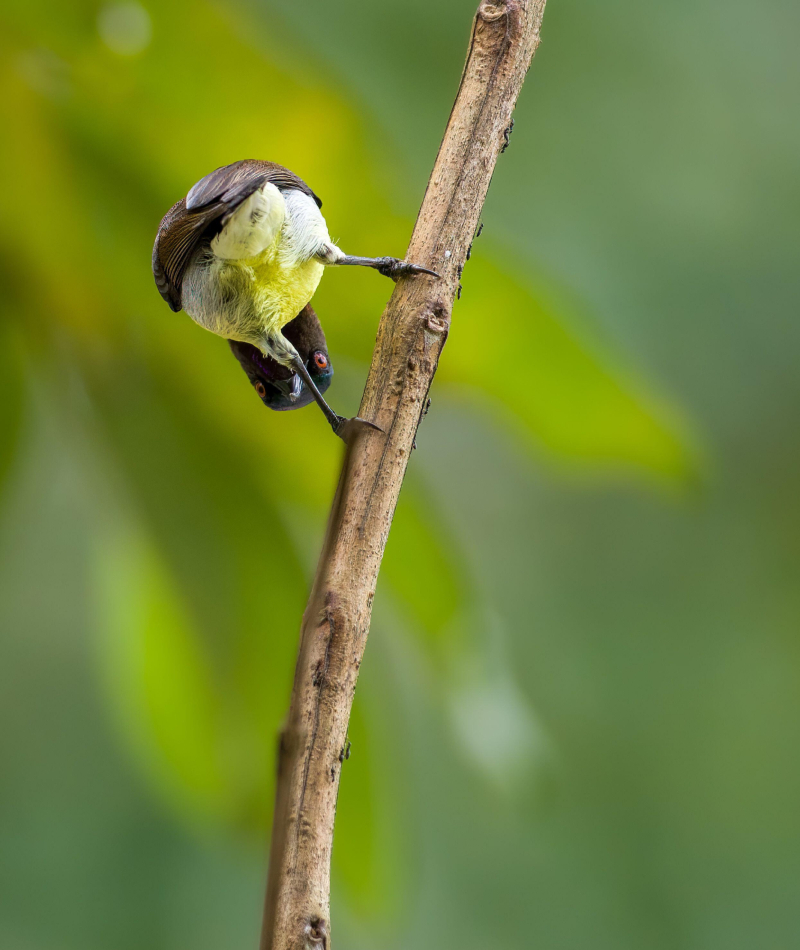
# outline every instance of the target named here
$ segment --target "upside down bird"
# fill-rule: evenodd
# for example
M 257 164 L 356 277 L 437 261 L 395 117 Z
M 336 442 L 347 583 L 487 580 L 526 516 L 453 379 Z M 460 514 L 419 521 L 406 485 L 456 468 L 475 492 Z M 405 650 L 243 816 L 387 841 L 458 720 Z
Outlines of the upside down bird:
M 229 340 L 230 349 L 240 364 L 262 402 L 271 409 L 281 411 L 301 408 L 314 400 L 314 396 L 296 372 L 267 356 L 256 346 L 235 340 Z M 313 308 L 308 304 L 295 319 L 289 322 L 283 329 L 283 335 L 296 349 L 320 394 L 325 393 L 332 380 L 333 368 L 328 352 L 323 329 Z
M 333 243 L 321 212 L 321 200 L 299 176 L 274 162 L 245 159 L 217 169 L 196 183 L 164 216 L 156 236 L 152 261 L 156 286 L 173 311 L 185 310 L 196 323 L 232 342 L 232 349 L 258 391 L 259 378 L 253 352 L 246 349 L 248 345 L 290 372 L 276 375 L 272 369 L 260 381 L 275 408 L 293 408 L 303 388 L 319 405 L 336 434 L 345 439 L 354 431 L 353 422 L 338 415 L 328 406 L 313 376 L 325 378 L 326 365 L 313 375 L 308 365 L 309 353 L 300 354 L 295 341 L 282 330 L 296 318 L 319 327 L 319 321 L 304 312 L 318 286 L 326 265 L 359 265 L 373 268 L 393 279 L 421 274 L 438 275 L 428 269 L 392 257 L 372 258 L 348 256 Z M 283 384 L 276 387 L 289 404 L 265 389 L 277 380 Z M 324 358 L 329 362 L 322 335 Z

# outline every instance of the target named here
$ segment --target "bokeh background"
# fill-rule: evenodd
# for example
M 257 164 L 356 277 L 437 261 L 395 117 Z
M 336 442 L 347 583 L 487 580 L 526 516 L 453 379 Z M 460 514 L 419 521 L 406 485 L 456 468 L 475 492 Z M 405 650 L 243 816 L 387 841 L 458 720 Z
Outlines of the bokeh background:
M 800 911 L 800 492 L 798 280 L 800 13 L 796 0 L 549 1 L 541 44 L 493 185 L 390 540 L 351 728 L 352 754 L 343 771 L 334 859 L 334 935 L 342 948 L 510 947 L 729 950 L 796 946 Z M 322 195 L 332 235 L 351 253 L 402 255 L 459 79 L 475 1 L 166 0 L 108 5 L 87 0 L 5 0 L 0 27 L 0 281 L 0 945 L 9 950 L 242 950 L 256 946 L 265 873 L 275 739 L 288 699 L 300 619 L 341 451 L 315 408 L 279 415 L 264 410 L 222 342 L 166 308 L 150 277 L 151 244 L 162 213 L 209 169 L 242 157 L 267 157 L 293 167 Z M 375 273 L 328 272 L 317 297 L 337 373 L 329 396 L 339 411 L 354 412 L 389 284 Z

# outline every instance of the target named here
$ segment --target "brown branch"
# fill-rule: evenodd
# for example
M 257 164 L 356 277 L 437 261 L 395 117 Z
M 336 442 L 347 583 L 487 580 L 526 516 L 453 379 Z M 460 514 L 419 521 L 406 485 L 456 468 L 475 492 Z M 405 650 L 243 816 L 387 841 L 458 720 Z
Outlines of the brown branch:
M 381 560 L 420 417 L 448 331 L 452 306 L 498 156 L 506 143 L 514 105 L 537 44 L 545 0 L 487 0 L 477 10 L 460 87 L 412 236 L 407 258 L 437 271 L 442 277 L 400 280 L 381 319 L 374 354 L 359 414 L 384 429 L 363 434 L 347 451 L 314 584 L 304 617 L 289 718 L 281 739 L 278 780 L 261 950 L 329 949 L 330 862 L 341 760 L 356 683 L 370 623 L 371 608 Z

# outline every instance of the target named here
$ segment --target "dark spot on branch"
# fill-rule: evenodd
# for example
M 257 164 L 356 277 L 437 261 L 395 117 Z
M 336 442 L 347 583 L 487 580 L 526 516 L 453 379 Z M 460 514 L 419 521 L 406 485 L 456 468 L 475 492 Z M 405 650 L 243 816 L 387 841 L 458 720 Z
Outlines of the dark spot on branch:
M 466 257 L 466 261 L 470 261 L 471 257 L 473 246 L 475 240 L 480 237 L 484 227 L 484 223 L 481 222 L 467 250 Z M 463 266 L 460 271 L 458 276 L 460 277 L 463 272 Z
M 508 127 L 504 130 L 504 143 L 501 149 L 501 154 L 505 152 L 509 145 L 511 135 L 514 129 L 514 119 L 512 118 L 510 123 Z
M 311 918 L 305 928 L 305 936 L 307 944 L 316 947 L 327 948 L 328 942 L 328 937 L 327 922 L 319 918 Z
M 485 21 L 491 22 L 505 16 L 507 12 L 505 3 L 501 0 L 496 0 L 496 2 L 486 2 L 481 5 L 477 14 Z
M 425 321 L 427 329 L 435 333 L 445 333 L 447 329 L 448 323 L 447 311 L 441 303 L 433 306 L 432 312 L 428 313 Z

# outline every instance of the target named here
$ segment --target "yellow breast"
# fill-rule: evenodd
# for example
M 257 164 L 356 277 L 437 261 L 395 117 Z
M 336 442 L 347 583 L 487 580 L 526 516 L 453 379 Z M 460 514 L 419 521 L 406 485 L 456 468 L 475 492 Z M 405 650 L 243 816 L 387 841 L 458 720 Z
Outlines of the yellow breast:
M 300 263 L 289 263 L 281 259 L 279 255 L 267 252 L 255 261 L 251 262 L 255 308 L 266 330 L 278 330 L 297 316 L 310 301 L 317 289 L 324 271 L 324 266 L 314 259 Z

